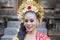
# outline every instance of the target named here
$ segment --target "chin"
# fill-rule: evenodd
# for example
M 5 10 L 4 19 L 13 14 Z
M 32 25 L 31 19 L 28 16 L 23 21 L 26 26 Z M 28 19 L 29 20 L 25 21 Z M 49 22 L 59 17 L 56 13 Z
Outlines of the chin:
M 28 30 L 30 29 L 27 29 L 28 32 L 32 32 L 33 30 L 32 29 Z

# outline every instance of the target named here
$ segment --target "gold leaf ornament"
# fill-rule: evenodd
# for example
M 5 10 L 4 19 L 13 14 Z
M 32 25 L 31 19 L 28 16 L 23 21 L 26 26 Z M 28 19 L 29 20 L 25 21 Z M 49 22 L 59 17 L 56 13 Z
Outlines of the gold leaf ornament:
M 15 40 L 19 40 L 18 36 L 17 38 L 16 36 Z
M 32 8 L 31 11 L 37 12 L 37 13 L 39 16 L 38 20 L 39 19 L 41 23 L 42 17 L 44 14 L 44 10 L 42 6 L 38 3 L 34 2 L 36 1 L 30 0 L 25 0 L 27 1 L 23 1 L 23 2 L 20 6 L 17 12 L 19 16 L 18 20 L 19 19 L 22 23 L 24 19 L 23 16 L 24 18 L 24 14 L 26 11 L 30 11 L 26 8 L 29 6 L 33 7 Z

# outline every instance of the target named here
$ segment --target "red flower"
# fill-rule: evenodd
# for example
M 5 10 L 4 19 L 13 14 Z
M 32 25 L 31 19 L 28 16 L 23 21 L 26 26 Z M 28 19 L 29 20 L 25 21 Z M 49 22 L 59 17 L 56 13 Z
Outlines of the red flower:
M 27 8 L 28 10 L 32 10 L 30 9 L 33 7 L 29 6 Z

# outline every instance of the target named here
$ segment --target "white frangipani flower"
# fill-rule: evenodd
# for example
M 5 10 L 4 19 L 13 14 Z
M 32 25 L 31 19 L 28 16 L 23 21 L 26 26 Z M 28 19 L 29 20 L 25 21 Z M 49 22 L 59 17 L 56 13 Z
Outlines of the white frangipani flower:
M 23 11 L 24 14 L 26 11 L 30 11 L 31 9 L 31 11 L 38 12 L 37 8 L 34 6 L 27 5 L 27 7 L 26 6 L 25 9 Z M 32 8 L 27 8 L 30 7 Z M 29 9 L 30 9 L 30 10 L 29 10 Z

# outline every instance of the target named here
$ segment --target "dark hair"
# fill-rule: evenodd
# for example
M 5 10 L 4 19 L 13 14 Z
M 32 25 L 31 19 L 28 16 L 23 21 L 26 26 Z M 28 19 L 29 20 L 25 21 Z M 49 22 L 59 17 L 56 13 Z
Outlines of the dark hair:
M 33 13 L 37 14 L 37 12 L 31 11 L 26 11 L 25 14 L 31 12 L 29 13 Z
M 37 17 L 37 12 L 31 11 L 26 11 L 24 14 L 24 15 L 28 13 L 31 13 L 36 15 L 36 19 Z
M 26 33 L 26 29 L 23 24 L 22 22 L 20 25 L 20 28 L 21 26 L 19 33 L 18 31 L 18 36 L 19 40 L 24 40 L 24 38 L 27 32 Z

